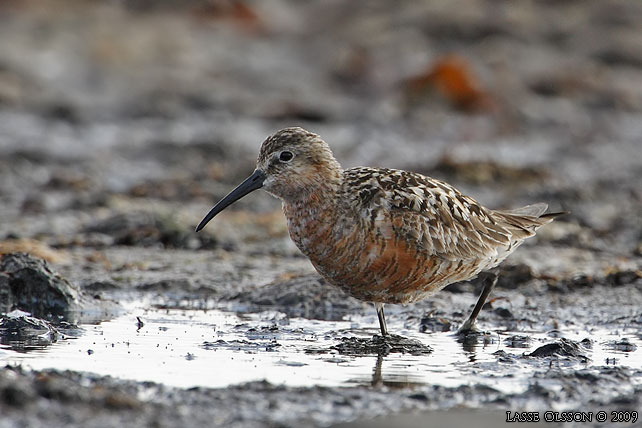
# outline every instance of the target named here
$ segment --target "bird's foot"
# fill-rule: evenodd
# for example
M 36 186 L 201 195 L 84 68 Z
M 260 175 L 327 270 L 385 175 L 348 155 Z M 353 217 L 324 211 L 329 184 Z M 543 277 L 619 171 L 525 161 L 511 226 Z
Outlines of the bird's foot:
M 477 347 L 482 344 L 484 345 L 491 343 L 492 339 L 491 337 L 492 333 L 488 331 L 484 331 L 477 328 L 474 322 L 469 319 L 459 328 L 455 334 L 456 340 L 461 343 L 465 351 L 474 352 Z
M 474 322 L 471 323 L 469 319 L 456 331 L 455 335 L 459 341 L 463 341 L 467 342 L 472 341 L 477 341 L 478 339 L 485 338 L 492 334 L 491 331 L 482 330 L 478 328 Z
M 479 334 L 481 333 L 479 329 L 477 327 L 474 320 L 468 319 L 463 325 L 457 330 L 456 335 L 461 337 L 464 336 L 475 334 Z

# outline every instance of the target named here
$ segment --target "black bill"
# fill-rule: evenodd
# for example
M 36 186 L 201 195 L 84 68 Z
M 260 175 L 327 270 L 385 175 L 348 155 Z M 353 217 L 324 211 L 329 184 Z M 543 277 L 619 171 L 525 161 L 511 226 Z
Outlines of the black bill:
M 254 173 L 233 190 L 215 205 L 203 219 L 196 228 L 196 232 L 197 232 L 204 228 L 209 221 L 219 213 L 234 202 L 255 190 L 261 188 L 266 177 L 265 173 L 263 171 L 256 169 Z

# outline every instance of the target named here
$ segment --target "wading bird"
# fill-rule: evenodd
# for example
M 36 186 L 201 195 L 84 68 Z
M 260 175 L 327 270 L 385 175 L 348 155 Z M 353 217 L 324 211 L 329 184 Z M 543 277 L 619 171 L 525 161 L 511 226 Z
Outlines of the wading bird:
M 470 279 L 497 266 L 527 238 L 533 236 L 538 228 L 563 213 L 544 213 L 548 205 L 540 203 L 512 210 L 494 210 L 486 208 L 445 182 L 416 173 L 394 169 L 359 167 L 343 170 L 326 143 L 317 135 L 300 128 L 285 128 L 263 141 L 254 173 L 215 205 L 195 229 L 199 232 L 211 219 L 232 203 L 253 191 L 262 188 L 281 200 L 291 238 L 324 278 L 356 298 L 375 303 L 382 335 L 388 335 L 383 307 L 385 303 L 404 304 L 424 299 L 449 284 Z M 496 282 L 496 274 L 490 274 L 484 280 L 484 288 L 470 316 L 459 331 L 472 331 L 478 314 Z

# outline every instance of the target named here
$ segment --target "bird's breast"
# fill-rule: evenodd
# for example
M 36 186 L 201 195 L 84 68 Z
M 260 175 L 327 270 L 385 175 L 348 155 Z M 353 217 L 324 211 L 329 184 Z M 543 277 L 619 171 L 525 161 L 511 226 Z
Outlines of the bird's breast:
M 415 300 L 420 294 L 425 294 L 431 287 L 430 277 L 440 270 L 439 260 L 432 258 L 422 250 L 410 244 L 385 228 L 371 228 L 357 217 L 351 218 L 340 215 L 328 208 L 317 210 L 310 207 L 292 207 L 284 204 L 284 212 L 287 218 L 290 236 L 297 246 L 310 260 L 318 272 L 331 283 L 342 288 L 350 294 L 363 300 L 399 303 Z
M 314 262 L 325 260 L 336 254 L 337 245 L 344 246 L 359 239 L 354 235 L 359 229 L 345 224 L 345 219 L 342 221 L 336 216 L 332 207 L 327 206 L 323 207 L 312 204 L 290 204 L 284 203 L 283 210 L 287 220 L 289 233 L 292 240 L 303 253 Z

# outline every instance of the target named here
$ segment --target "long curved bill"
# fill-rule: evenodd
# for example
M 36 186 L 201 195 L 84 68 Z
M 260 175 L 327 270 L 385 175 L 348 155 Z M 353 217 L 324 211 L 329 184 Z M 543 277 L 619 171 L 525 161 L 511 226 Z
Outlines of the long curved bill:
M 205 227 L 208 222 L 227 207 L 244 196 L 262 187 L 266 176 L 264 172 L 258 169 L 253 172 L 253 174 L 244 181 L 221 200 L 216 204 L 202 220 L 196 228 L 196 232 L 198 232 Z

